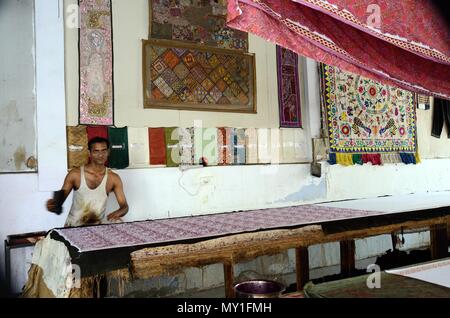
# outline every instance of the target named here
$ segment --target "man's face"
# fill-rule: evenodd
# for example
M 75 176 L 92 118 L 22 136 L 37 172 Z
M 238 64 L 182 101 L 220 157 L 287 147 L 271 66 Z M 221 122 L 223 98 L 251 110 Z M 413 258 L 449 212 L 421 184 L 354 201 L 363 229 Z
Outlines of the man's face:
M 100 165 L 104 165 L 107 160 L 109 153 L 109 149 L 107 148 L 107 144 L 104 142 L 100 143 L 94 143 L 91 148 L 90 153 L 91 161 L 96 164 Z

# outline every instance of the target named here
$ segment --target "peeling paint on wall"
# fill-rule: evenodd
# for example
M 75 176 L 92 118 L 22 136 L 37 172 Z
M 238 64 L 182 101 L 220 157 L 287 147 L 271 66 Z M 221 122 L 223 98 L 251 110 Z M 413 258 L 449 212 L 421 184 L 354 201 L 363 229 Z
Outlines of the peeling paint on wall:
M 290 194 L 284 198 L 280 200 L 276 201 L 276 203 L 299 202 L 315 201 L 316 202 L 321 200 L 319 199 L 326 199 L 327 193 L 327 189 L 326 178 L 322 177 L 318 183 L 314 182 L 314 181 L 310 184 L 302 186 L 299 190 L 295 192 Z
M 25 162 L 26 155 L 26 151 L 24 146 L 19 146 L 21 147 L 18 147 L 14 154 L 14 163 L 17 171 L 21 170 L 22 164 L 26 163 Z

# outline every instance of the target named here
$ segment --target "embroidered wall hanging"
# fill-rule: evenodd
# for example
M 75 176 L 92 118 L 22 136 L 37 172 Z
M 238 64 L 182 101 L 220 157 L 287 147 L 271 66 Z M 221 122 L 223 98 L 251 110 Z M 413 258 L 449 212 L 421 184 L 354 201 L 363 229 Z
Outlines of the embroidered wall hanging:
M 168 108 L 186 110 L 203 110 L 237 112 L 256 113 L 255 63 L 254 54 L 214 48 L 193 44 L 162 40 L 143 40 L 144 108 Z
M 226 27 L 227 7 L 227 0 L 204 0 L 200 1 L 196 0 L 174 1 L 149 0 L 150 14 L 150 37 L 162 39 L 173 40 L 196 42 L 215 47 L 248 51 L 248 33 Z
M 396 156 L 400 162 L 413 163 L 417 161 L 414 157 L 416 152 L 416 128 L 414 98 L 413 93 L 368 79 L 358 75 L 342 71 L 338 68 L 321 64 L 322 90 L 325 103 L 327 121 L 330 144 L 330 151 L 338 154 L 330 160 L 337 158 L 337 162 L 341 161 L 347 164 L 356 163 L 371 162 L 376 165 L 383 162 L 378 158 L 380 153 L 400 153 L 402 156 Z M 365 153 L 372 155 L 371 159 L 364 156 L 358 159 L 354 157 Z
M 279 104 L 280 127 L 289 128 L 302 128 L 301 118 L 300 97 L 300 92 L 298 70 L 298 55 L 294 52 L 288 49 L 278 46 L 277 47 L 277 66 L 278 82 Z
M 113 114 L 113 56 L 112 33 L 112 21 L 111 0 L 79 0 L 80 23 L 79 36 L 79 61 L 80 73 L 79 84 L 80 88 L 79 97 L 79 123 L 89 125 L 114 125 Z

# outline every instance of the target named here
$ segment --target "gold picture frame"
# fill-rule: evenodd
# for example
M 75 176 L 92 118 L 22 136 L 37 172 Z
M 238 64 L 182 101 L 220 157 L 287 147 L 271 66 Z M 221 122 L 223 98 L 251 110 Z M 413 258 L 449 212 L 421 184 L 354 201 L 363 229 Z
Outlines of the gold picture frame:
M 144 108 L 174 109 L 182 110 L 251 113 L 256 113 L 256 75 L 255 54 L 249 53 L 170 40 L 151 39 L 142 41 L 143 70 L 143 92 Z

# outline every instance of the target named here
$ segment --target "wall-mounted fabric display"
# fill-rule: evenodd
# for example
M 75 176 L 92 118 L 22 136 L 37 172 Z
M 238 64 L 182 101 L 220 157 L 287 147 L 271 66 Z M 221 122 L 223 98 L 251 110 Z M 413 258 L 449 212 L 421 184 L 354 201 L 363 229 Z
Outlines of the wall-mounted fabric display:
M 228 165 L 233 164 L 234 159 L 233 142 L 233 138 L 232 134 L 233 132 L 233 128 L 225 127 L 219 127 L 217 133 L 218 161 L 218 165 Z
M 113 100 L 114 96 L 113 89 L 113 56 L 112 33 L 112 19 L 111 0 L 79 0 L 80 23 L 79 36 L 79 61 L 80 75 L 79 82 L 80 86 L 79 97 L 79 123 L 90 125 L 113 125 L 114 121 Z
M 424 95 L 420 94 L 416 94 L 416 98 L 417 108 L 420 109 L 425 110 L 429 110 L 431 105 L 431 97 L 429 96 Z
M 129 157 L 128 136 L 128 132 L 127 127 L 118 128 L 108 127 L 108 132 L 110 144 L 110 148 L 109 165 L 110 168 L 121 169 L 127 168 L 129 165 Z
M 180 158 L 180 164 L 183 165 L 189 165 L 196 164 L 198 163 L 194 163 L 194 128 L 192 127 L 187 128 L 183 127 L 180 127 L 178 131 L 179 131 Z
M 163 39 L 196 42 L 203 43 L 207 45 L 230 49 L 248 50 L 248 37 L 247 33 L 226 27 L 227 4 L 227 0 L 185 1 L 171 1 L 149 0 L 150 8 L 150 37 Z
M 450 138 L 450 101 L 438 98 L 434 98 L 433 113 L 432 130 L 431 134 L 433 137 L 440 138 L 444 124 L 445 123 L 448 133 L 447 138 Z
M 150 156 L 150 165 L 166 165 L 166 153 L 165 136 L 165 132 L 164 128 L 149 128 L 148 131 L 149 136 Z
M 322 93 L 325 104 L 330 146 L 330 151 L 338 154 L 336 158 L 338 163 L 349 164 L 352 159 L 352 154 L 363 154 L 363 163 L 365 158 L 373 164 L 381 164 L 380 153 L 404 153 L 405 163 L 411 163 L 409 158 L 416 155 L 416 126 L 414 100 L 413 93 L 401 89 L 376 82 L 358 75 L 342 71 L 338 68 L 321 64 Z
M 150 166 L 149 158 L 149 141 L 148 128 L 128 127 L 128 137 L 129 159 L 129 166 L 137 168 L 140 167 L 142 168 Z
M 203 156 L 207 161 L 208 165 L 213 166 L 213 165 L 217 165 L 218 161 L 218 155 L 217 138 L 218 134 L 217 132 L 217 128 L 203 128 L 202 148 L 202 152 Z
M 88 163 L 89 159 L 88 142 L 88 137 L 86 129 L 86 126 L 78 126 L 74 127 L 68 126 L 67 129 L 67 145 L 68 167 L 70 169 L 80 167 Z
M 257 164 L 258 162 L 258 140 L 257 129 L 255 128 L 247 128 L 246 130 L 245 128 L 246 148 L 246 164 Z
M 279 105 L 280 127 L 291 128 L 301 128 L 302 126 L 301 116 L 300 87 L 299 81 L 298 58 L 297 53 L 282 47 L 276 46 L 277 62 L 278 87 Z
M 271 162 L 271 130 L 267 128 L 258 128 L 257 131 L 257 162 L 260 163 L 266 163 L 266 164 Z
M 281 138 L 280 129 L 276 128 L 271 128 L 270 131 L 270 163 L 275 164 L 280 164 L 281 162 L 281 156 L 282 152 L 281 145 Z
M 301 142 L 301 129 L 280 129 L 281 149 L 281 163 L 292 163 L 299 162 L 303 159 L 302 156 L 303 152 L 305 152 L 304 146 Z
M 245 53 L 231 50 L 213 48 L 200 45 L 163 40 L 143 40 L 144 108 L 156 108 L 190 110 L 201 110 L 254 113 L 256 112 L 256 95 L 255 62 L 254 54 Z
M 232 130 L 233 155 L 234 157 L 234 164 L 238 165 L 242 165 L 246 164 L 246 140 L 245 129 L 241 128 L 236 128 Z
M 179 166 L 180 162 L 180 156 L 179 137 L 180 139 L 179 133 L 179 129 L 176 127 L 166 127 L 168 128 L 164 128 L 165 135 L 166 153 L 166 166 L 169 167 L 175 167 Z

